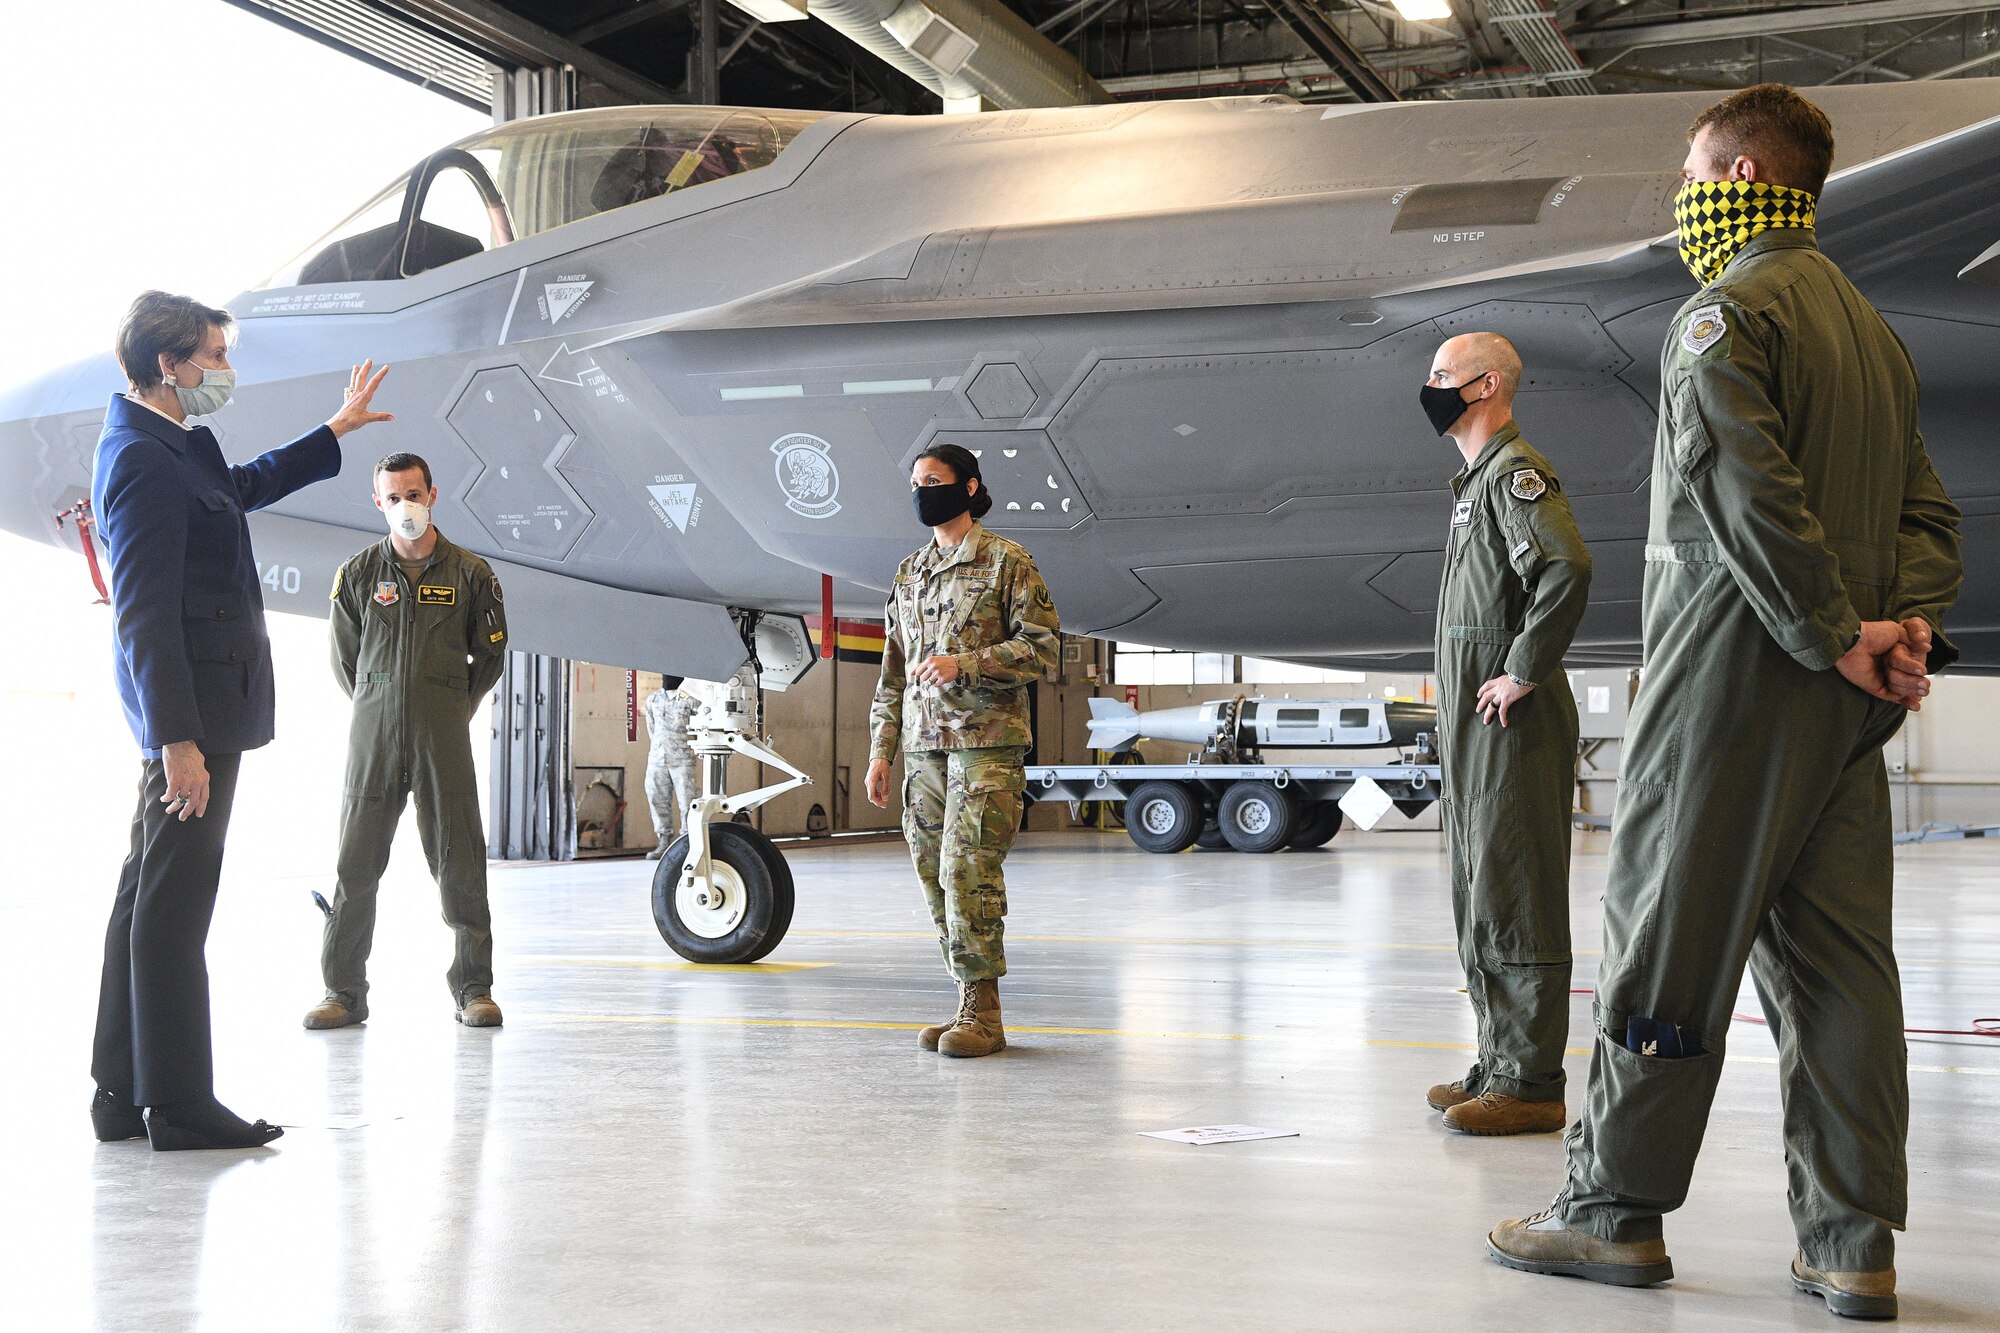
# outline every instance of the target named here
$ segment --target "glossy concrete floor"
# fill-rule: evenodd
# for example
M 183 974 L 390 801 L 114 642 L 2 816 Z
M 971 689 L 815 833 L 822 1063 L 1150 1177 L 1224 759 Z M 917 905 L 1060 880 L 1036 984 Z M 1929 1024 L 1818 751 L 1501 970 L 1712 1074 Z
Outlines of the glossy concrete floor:
M 297 1018 L 315 997 L 319 869 L 287 861 L 285 829 L 266 826 L 235 842 L 212 946 L 221 1094 L 239 1110 L 292 1126 L 268 1152 L 170 1155 L 89 1138 L 87 1047 L 107 878 L 30 854 L 0 901 L 0 980 L 11 1052 L 0 1323 L 12 1329 L 435 1330 L 742 1328 L 1826 1329 L 1836 1321 L 1791 1288 L 1774 1062 L 1766 1040 L 1739 1026 L 1692 1198 L 1668 1229 L 1680 1280 L 1664 1290 L 1622 1291 L 1501 1271 L 1482 1256 L 1482 1234 L 1497 1219 L 1540 1208 L 1558 1184 L 1559 1138 L 1480 1140 L 1449 1135 L 1421 1103 L 1425 1086 L 1462 1068 L 1468 1034 L 1435 835 L 1345 835 L 1324 854 L 1144 856 L 1118 835 L 1030 836 L 1012 858 L 1010 1050 L 986 1061 L 946 1061 L 918 1049 L 912 1028 L 949 1010 L 948 990 L 899 844 L 822 846 L 793 853 L 801 894 L 794 932 L 766 967 L 701 970 L 675 960 L 652 929 L 641 862 L 495 868 L 502 1031 L 464 1031 L 452 1021 L 442 980 L 447 940 L 409 828 L 384 893 L 371 1023 L 353 1031 L 304 1033 Z M 1913 1042 L 1912 1227 L 1901 1252 L 1906 1327 L 2000 1327 L 2000 1040 Z M 1971 841 L 1901 852 L 1900 935 L 1912 1024 L 1952 1028 L 2000 1011 L 2000 847 Z M 1197 1149 L 1139 1137 L 1138 1131 L 1234 1122 L 1298 1130 L 1293 1139 Z M 1605 840 L 1579 840 L 1573 905 L 1579 945 L 1597 943 Z M 1584 1044 L 1588 1000 L 1577 1000 L 1572 1044 Z

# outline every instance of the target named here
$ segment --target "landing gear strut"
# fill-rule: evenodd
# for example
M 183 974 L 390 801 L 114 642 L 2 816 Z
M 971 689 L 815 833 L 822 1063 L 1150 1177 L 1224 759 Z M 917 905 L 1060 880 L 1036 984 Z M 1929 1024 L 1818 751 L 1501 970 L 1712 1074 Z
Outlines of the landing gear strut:
M 702 793 L 683 813 L 684 830 L 657 862 L 652 887 L 652 913 L 662 937 L 676 953 L 696 963 L 753 963 L 769 954 L 785 936 L 794 910 L 794 882 L 784 855 L 767 836 L 732 818 L 813 781 L 777 752 L 761 734 L 759 682 L 783 689 L 811 666 L 810 645 L 801 622 L 754 612 L 737 612 L 750 660 L 726 683 L 687 679 L 681 687 L 701 704 L 690 723 L 691 746 L 702 767 Z M 733 752 L 788 775 L 780 781 L 735 796 L 725 795 L 727 758 Z M 760 664 L 760 650 L 796 660 L 768 670 Z

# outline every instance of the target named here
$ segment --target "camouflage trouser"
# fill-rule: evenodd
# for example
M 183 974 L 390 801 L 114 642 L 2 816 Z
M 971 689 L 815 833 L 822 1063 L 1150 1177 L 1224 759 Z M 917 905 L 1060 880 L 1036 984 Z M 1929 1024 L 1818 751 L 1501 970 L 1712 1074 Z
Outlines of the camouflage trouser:
M 662 746 L 650 755 L 644 783 L 649 803 L 653 827 L 659 844 L 666 845 L 672 841 L 676 832 L 685 822 L 687 807 L 701 794 L 696 759 L 683 745 L 676 753 Z
M 915 868 L 924 890 L 950 972 L 960 981 L 995 979 L 1006 973 L 1003 939 L 1007 901 L 1002 866 L 1020 825 L 1024 799 L 1023 746 L 905 753 L 903 828 Z

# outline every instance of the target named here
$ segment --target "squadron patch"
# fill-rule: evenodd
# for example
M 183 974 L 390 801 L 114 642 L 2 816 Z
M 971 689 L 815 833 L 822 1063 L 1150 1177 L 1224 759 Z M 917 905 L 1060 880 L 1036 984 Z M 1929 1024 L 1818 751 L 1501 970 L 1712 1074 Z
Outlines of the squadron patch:
M 391 606 L 399 601 L 400 595 L 397 583 L 393 580 L 385 580 L 377 583 L 375 591 L 372 596 L 372 600 L 384 607 Z
M 329 597 L 329 601 L 338 601 L 342 585 L 344 573 L 344 566 L 337 568 Z
M 1512 474 L 1509 488 L 1512 495 L 1517 499 L 1530 502 L 1537 500 L 1548 490 L 1548 483 L 1536 469 L 1522 469 Z
M 1684 350 L 1691 355 L 1701 355 L 1717 344 L 1729 331 L 1720 305 L 1708 305 L 1692 313 L 1682 335 L 1681 344 Z
M 457 589 L 453 586 L 439 585 L 419 585 L 417 590 L 419 605 L 455 605 Z
M 1453 512 L 1452 527 L 1467 525 L 1471 521 L 1474 504 L 1473 500 L 1460 500 L 1455 503 Z

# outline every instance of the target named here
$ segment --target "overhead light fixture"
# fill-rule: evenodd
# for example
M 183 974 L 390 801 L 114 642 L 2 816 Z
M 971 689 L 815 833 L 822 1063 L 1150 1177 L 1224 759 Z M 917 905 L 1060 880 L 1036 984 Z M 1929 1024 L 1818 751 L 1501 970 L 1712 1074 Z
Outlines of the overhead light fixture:
M 775 23 L 804 20 L 808 17 L 806 0 L 729 0 L 732 5 L 762 23 Z
M 1402 19 L 1413 22 L 1432 21 L 1452 18 L 1452 10 L 1446 0 L 1392 0 L 1393 6 Z

